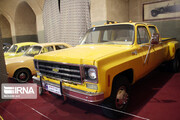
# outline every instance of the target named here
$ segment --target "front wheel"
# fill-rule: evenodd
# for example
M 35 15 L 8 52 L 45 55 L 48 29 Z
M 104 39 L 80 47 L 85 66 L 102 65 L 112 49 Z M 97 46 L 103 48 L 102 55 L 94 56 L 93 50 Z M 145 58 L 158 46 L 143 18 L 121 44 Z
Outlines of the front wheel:
M 127 106 L 129 99 L 129 84 L 128 80 L 125 76 L 121 76 L 116 79 L 115 80 L 113 84 L 112 92 L 110 97 L 106 99 L 103 103 L 103 107 L 104 106 L 102 110 L 104 115 L 110 118 L 116 118 L 122 115 L 122 111 L 126 111 L 124 110 L 128 107 Z
M 29 70 L 25 69 L 21 69 L 17 71 L 16 71 L 14 76 L 17 81 L 21 83 L 26 83 L 29 79 L 30 81 L 31 76 L 31 72 Z

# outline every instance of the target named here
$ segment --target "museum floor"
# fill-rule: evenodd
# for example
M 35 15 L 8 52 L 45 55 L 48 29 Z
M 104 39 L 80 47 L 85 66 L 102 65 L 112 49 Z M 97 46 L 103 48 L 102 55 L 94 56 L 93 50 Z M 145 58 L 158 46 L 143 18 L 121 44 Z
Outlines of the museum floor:
M 128 107 L 128 112 L 138 116 L 134 117 L 126 115 L 120 119 L 125 120 L 139 120 L 143 119 L 162 120 L 180 120 L 180 113 L 179 115 L 180 107 L 180 72 L 175 74 L 174 74 L 157 69 L 138 82 L 132 87 L 131 100 Z M 16 120 L 14 119 L 21 120 L 59 120 L 108 120 L 108 118 L 104 117 L 101 112 L 101 109 L 98 107 L 79 102 L 70 100 L 64 103 L 62 99 L 51 95 L 51 94 L 47 93 L 42 96 L 38 96 L 38 98 L 34 100 L 11 100 L 1 103 L 0 104 L 0 115 L 6 120 Z M 11 80 L 8 81 L 12 82 Z

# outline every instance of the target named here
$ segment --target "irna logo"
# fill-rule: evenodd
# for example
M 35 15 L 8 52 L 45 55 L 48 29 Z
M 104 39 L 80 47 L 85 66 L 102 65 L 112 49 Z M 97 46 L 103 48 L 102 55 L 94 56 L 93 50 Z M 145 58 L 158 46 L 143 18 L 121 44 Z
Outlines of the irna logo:
M 4 93 L 7 94 L 34 94 L 35 93 L 32 87 L 8 87 L 4 86 Z
M 37 97 L 37 84 L 32 83 L 34 84 L 29 83 L 25 84 L 17 84 L 5 83 L 7 84 L 2 84 L 1 86 L 1 90 L 2 92 L 1 93 L 2 99 L 36 99 Z

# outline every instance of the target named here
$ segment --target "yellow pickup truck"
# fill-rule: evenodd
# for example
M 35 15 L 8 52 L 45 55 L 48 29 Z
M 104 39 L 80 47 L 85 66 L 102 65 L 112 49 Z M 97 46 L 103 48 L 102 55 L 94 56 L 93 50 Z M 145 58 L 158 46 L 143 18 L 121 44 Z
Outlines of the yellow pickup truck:
M 81 44 L 73 48 L 66 49 L 36 56 L 34 60 L 36 70 L 41 83 L 40 92 L 41 94 L 44 88 L 45 89 L 56 94 L 65 96 L 82 101 L 90 103 L 101 103 L 106 106 L 103 110 L 104 114 L 108 116 L 116 116 L 117 113 L 105 108 L 108 107 L 118 110 L 124 110 L 126 107 L 128 102 L 130 85 L 134 84 L 138 80 L 146 75 L 162 63 L 167 61 L 174 72 L 177 72 L 179 68 L 179 62 L 180 46 L 179 42 L 175 39 L 167 38 L 159 38 L 159 32 L 156 26 L 150 24 L 144 23 L 139 23 L 129 22 L 125 23 L 118 23 L 92 27 L 87 32 L 81 42 Z

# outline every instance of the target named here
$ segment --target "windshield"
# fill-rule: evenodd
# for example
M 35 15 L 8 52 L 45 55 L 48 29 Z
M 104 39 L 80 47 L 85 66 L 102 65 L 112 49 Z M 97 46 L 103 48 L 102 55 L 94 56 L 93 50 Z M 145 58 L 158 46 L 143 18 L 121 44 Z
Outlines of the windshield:
M 30 56 L 34 57 L 34 56 L 39 54 L 41 50 L 42 47 L 40 46 L 32 46 L 28 48 L 24 55 L 26 56 Z
M 134 27 L 131 25 L 114 25 L 110 26 L 96 27 L 90 29 L 86 34 L 84 38 L 81 43 L 82 44 L 115 44 L 128 45 L 132 45 L 132 44 L 134 40 Z
M 12 52 L 15 53 L 18 47 L 17 45 L 12 45 L 8 51 L 8 52 Z

